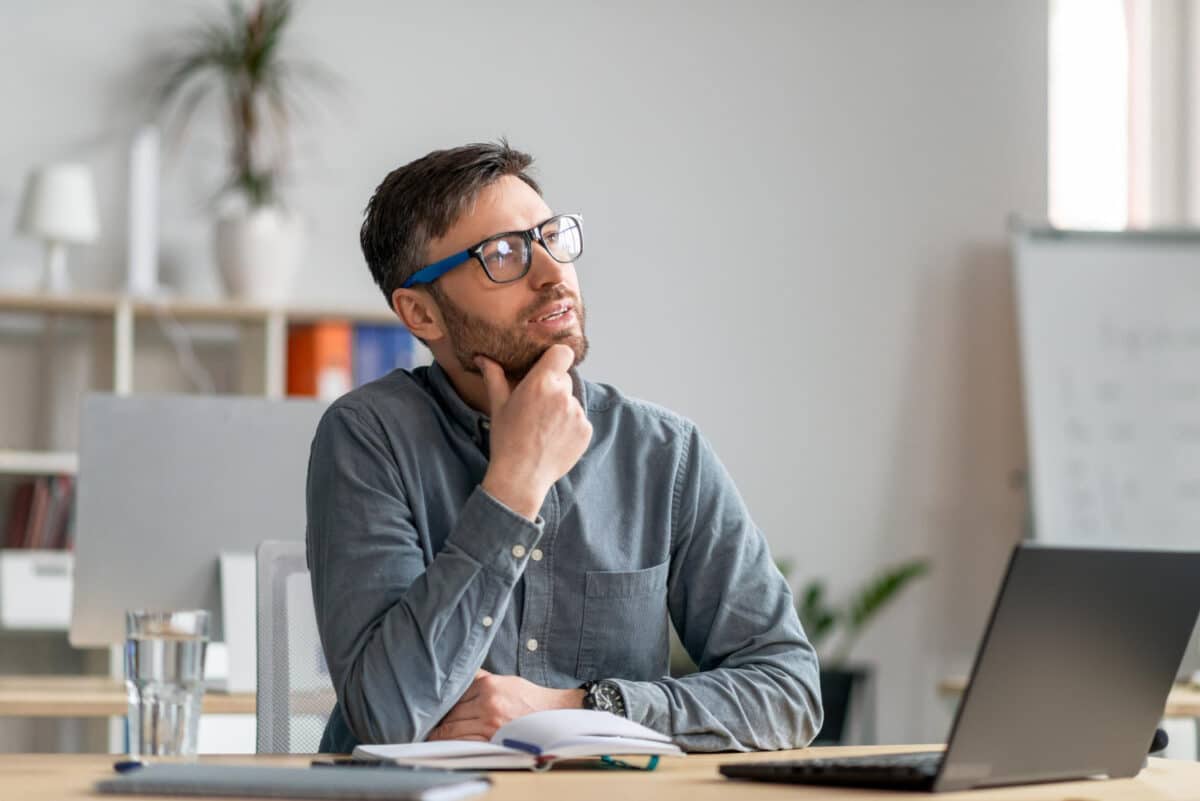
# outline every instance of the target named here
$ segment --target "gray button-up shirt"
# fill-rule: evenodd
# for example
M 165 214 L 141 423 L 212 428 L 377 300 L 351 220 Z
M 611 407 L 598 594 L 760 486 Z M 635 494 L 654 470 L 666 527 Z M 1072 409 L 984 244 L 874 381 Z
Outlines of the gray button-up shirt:
M 611 679 L 621 688 L 629 718 L 672 736 L 685 749 L 697 751 L 794 748 L 808 745 L 822 722 L 817 660 L 796 616 L 792 596 L 727 472 L 691 421 L 573 374 L 576 395 L 593 427 L 592 440 L 579 462 L 550 489 L 535 523 L 511 511 L 479 487 L 488 465 L 488 419 L 465 404 L 437 364 L 410 372 L 398 371 L 343 396 L 323 416 L 312 445 L 307 488 L 307 544 L 318 626 L 338 699 L 321 750 L 349 751 L 355 742 L 420 742 L 465 692 L 479 667 L 553 688 L 573 688 L 590 679 Z M 701 671 L 679 679 L 668 677 L 670 623 Z

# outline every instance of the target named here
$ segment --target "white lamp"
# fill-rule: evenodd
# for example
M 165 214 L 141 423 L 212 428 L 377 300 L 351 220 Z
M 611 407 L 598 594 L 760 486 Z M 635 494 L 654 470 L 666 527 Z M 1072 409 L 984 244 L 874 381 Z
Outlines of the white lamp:
M 91 173 L 87 166 L 76 164 L 55 164 L 33 171 L 27 182 L 17 226 L 18 231 L 31 237 L 44 240 L 46 247 L 44 288 L 53 292 L 67 291 L 70 287 L 66 266 L 66 245 L 71 244 L 85 244 L 95 241 L 99 233 L 99 224 L 95 192 Z

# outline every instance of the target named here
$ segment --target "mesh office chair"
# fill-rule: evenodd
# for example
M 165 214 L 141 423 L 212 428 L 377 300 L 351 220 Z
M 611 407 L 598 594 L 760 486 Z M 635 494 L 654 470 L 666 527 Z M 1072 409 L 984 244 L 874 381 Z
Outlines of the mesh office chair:
M 304 543 L 297 541 L 265 541 L 258 546 L 257 554 L 257 753 L 316 753 L 318 749 L 323 730 L 336 698 L 319 639 Z

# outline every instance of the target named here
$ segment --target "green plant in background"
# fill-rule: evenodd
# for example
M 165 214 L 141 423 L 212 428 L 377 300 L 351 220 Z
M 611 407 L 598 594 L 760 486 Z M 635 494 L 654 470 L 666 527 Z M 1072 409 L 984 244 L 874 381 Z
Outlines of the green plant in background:
M 284 57 L 281 46 L 295 7 L 290 0 L 260 0 L 250 11 L 234 0 L 223 17 L 200 21 L 182 31 L 154 66 L 162 79 L 155 96 L 161 108 L 173 113 L 181 133 L 200 104 L 219 89 L 232 141 L 228 179 L 220 194 L 232 191 L 240 194 L 251 208 L 277 205 L 280 179 L 289 151 L 287 135 L 290 123 L 304 112 L 304 87 L 332 88 L 338 81 L 317 63 Z
M 867 625 L 884 608 L 909 584 L 929 571 L 930 565 L 926 560 L 915 559 L 887 568 L 870 580 L 843 606 L 832 605 L 828 599 L 826 582 L 822 579 L 814 579 L 804 586 L 797 596 L 797 611 L 809 640 L 822 656 L 823 666 L 837 667 L 845 664 L 851 650 Z M 826 656 L 821 648 L 840 632 L 837 650 Z M 789 576 L 793 566 L 786 560 L 779 560 L 777 564 L 785 577 Z

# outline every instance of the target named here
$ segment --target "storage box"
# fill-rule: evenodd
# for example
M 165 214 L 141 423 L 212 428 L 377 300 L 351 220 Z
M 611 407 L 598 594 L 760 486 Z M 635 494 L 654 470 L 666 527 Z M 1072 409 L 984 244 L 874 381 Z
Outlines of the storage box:
M 18 550 L 0 550 L 0 628 L 28 630 L 68 630 L 72 603 L 72 585 L 73 555 L 70 551 Z

